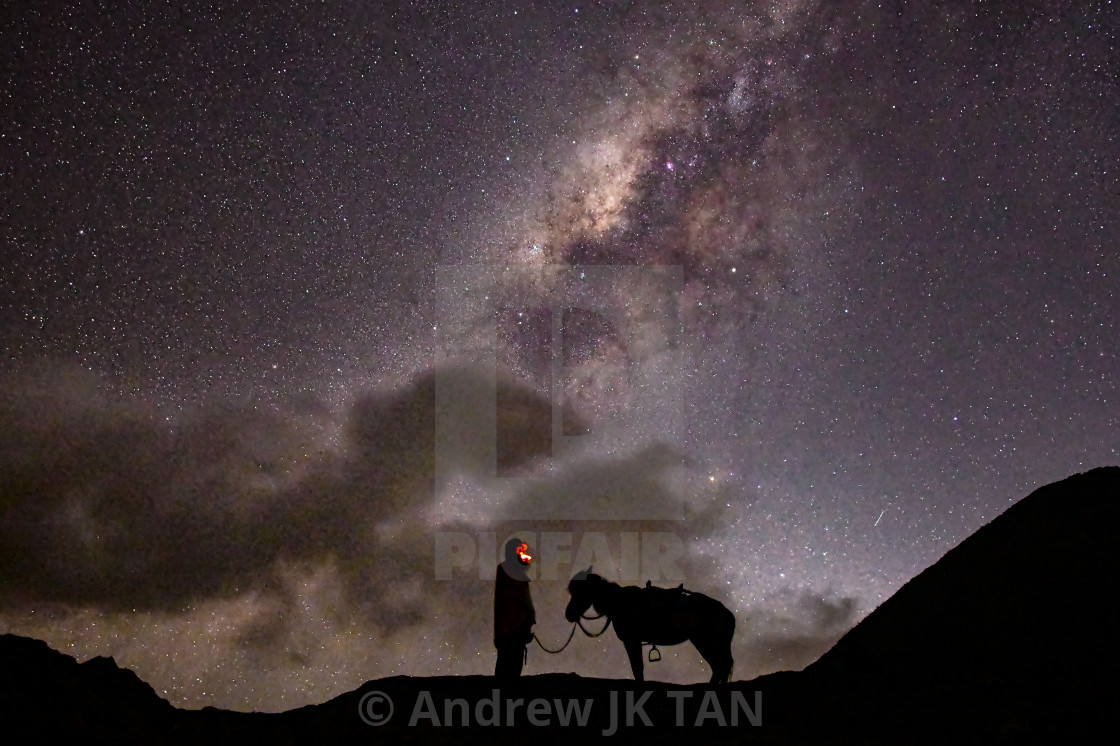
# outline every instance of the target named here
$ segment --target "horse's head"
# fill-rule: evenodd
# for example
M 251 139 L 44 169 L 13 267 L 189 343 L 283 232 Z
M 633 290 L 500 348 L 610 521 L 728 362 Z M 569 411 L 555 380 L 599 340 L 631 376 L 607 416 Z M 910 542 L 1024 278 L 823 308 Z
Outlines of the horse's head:
M 572 597 L 565 610 L 565 618 L 570 622 L 575 622 L 588 610 L 595 600 L 595 590 L 602 578 L 590 572 L 593 567 L 589 566 L 586 571 L 581 571 L 571 578 L 567 589 Z

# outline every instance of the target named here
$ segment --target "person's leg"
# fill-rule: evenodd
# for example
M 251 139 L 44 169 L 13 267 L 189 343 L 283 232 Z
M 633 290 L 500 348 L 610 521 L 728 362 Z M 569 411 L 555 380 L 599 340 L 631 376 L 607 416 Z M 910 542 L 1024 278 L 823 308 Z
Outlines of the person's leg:
M 511 644 L 504 642 L 497 646 L 497 661 L 494 675 L 499 678 L 517 678 L 521 675 L 525 648 L 521 645 L 515 642 Z
M 528 623 L 495 639 L 495 645 L 498 651 L 498 659 L 494 675 L 501 677 L 516 678 L 521 675 L 527 654 L 527 647 L 533 641 L 532 623 Z

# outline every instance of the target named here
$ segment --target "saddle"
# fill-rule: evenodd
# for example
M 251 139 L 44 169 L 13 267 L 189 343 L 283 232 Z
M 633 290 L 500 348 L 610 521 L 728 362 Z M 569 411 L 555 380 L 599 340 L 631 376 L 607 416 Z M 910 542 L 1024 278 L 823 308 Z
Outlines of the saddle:
M 683 583 L 675 588 L 665 588 L 653 586 L 651 581 L 647 580 L 646 584 L 643 590 L 652 613 L 667 613 L 677 606 L 683 605 L 692 592 L 684 588 Z

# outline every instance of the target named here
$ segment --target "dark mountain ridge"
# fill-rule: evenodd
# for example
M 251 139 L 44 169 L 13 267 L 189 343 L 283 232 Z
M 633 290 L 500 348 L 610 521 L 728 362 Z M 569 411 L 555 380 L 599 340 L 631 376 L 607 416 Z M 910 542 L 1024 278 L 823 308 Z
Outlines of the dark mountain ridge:
M 376 680 L 325 703 L 277 714 L 176 710 L 136 676 L 107 657 L 80 663 L 36 640 L 9 635 L 1 636 L 4 723 L 32 736 L 102 737 L 125 743 L 304 742 L 482 743 L 509 736 L 542 744 L 620 736 L 667 744 L 700 737 L 709 743 L 945 743 L 1054 743 L 1112 726 L 1107 716 L 1118 696 L 1116 631 L 1120 624 L 1120 607 L 1113 598 L 1120 505 L 1120 468 L 1108 466 L 1038 489 L 961 543 L 881 605 L 804 672 L 773 675 L 720 687 L 594 679 L 568 674 L 533 675 L 500 687 L 488 676 L 398 677 Z M 388 713 L 392 701 L 392 717 L 383 725 L 366 724 Z
M 1114 602 L 1120 517 L 1120 468 L 1101 468 L 1039 489 L 985 525 L 904 586 L 852 630 L 807 671 L 835 674 L 846 671 L 863 677 L 905 672 L 926 677 L 961 676 L 960 666 L 967 662 L 979 676 L 1025 677 L 1039 671 L 1105 675 L 1116 660 L 1115 632 L 1120 626 L 1120 605 Z
M 879 719 L 943 730 L 942 721 L 977 728 L 994 738 L 1061 737 L 1094 723 L 1111 726 L 1103 719 L 1120 692 L 1116 678 L 1119 659 L 1115 635 L 1120 626 L 1120 606 L 1114 599 L 1118 566 L 1117 528 L 1120 524 L 1120 468 L 1107 466 L 1038 489 L 960 543 L 930 568 L 915 577 L 837 642 L 824 656 L 801 673 L 800 686 L 827 693 L 845 692 L 840 698 L 828 693 L 817 705 L 841 711 L 837 719 L 856 727 L 862 717 L 855 713 L 873 703 Z

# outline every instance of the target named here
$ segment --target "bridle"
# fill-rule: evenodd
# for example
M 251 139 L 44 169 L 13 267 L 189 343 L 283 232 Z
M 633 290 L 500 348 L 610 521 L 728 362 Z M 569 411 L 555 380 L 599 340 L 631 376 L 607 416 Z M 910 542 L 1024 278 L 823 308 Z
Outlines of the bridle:
M 594 638 L 600 636 L 606 632 L 612 621 L 611 617 L 607 617 L 607 621 L 603 628 L 598 632 L 595 633 L 589 632 L 583 624 L 583 620 L 596 620 L 605 616 L 604 612 L 594 616 L 582 615 L 580 617 L 576 622 L 587 637 Z
M 590 632 L 583 624 L 584 620 L 591 621 L 600 619 L 606 615 L 602 613 L 592 616 L 583 614 L 573 623 L 571 631 L 568 638 L 562 646 L 555 650 L 547 648 L 533 632 L 533 638 L 541 649 L 550 654 L 557 654 L 563 651 L 571 642 L 574 636 L 577 625 L 584 633 L 587 637 L 592 638 L 598 637 L 605 633 L 611 624 L 611 618 L 607 616 L 607 621 L 603 628 L 597 632 Z

